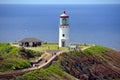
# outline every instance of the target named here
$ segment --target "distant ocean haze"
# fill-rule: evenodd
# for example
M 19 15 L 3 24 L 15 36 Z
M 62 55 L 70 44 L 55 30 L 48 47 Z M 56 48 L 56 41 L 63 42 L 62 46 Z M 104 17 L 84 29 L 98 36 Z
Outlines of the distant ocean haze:
M 112 4 L 106 5 L 108 4 L 94 5 L 96 4 L 92 5 L 17 5 L 1 4 L 0 7 L 0 42 L 13 42 L 26 37 L 33 37 L 37 38 L 46 42 L 58 42 L 59 35 L 58 37 L 59 29 L 59 15 L 63 13 L 64 9 L 69 16 L 70 16 L 69 20 L 70 26 L 70 42 L 81 43 L 86 43 L 102 45 L 107 47 L 114 48 L 120 50 L 120 5 L 118 4 Z

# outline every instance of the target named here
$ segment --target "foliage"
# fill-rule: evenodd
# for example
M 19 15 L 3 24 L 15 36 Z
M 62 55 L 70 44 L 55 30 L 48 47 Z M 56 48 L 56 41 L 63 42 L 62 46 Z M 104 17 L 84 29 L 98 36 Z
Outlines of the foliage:
M 6 43 L 0 43 L 0 55 L 5 59 L 9 57 L 10 58 L 11 56 L 11 58 L 16 56 L 17 53 L 19 49 L 16 47 L 12 47 L 10 44 Z
M 22 76 L 17 78 L 17 80 L 22 80 L 20 79 L 25 80 L 66 80 L 66 79 L 70 80 L 74 80 L 74 78 L 66 73 L 66 72 L 63 71 L 61 67 L 60 69 L 60 66 L 56 64 L 52 64 L 50 67 L 43 69 L 36 70 L 25 74 Z
M 58 64 L 53 64 L 49 67 L 44 69 L 45 68 L 38 70 L 27 73 L 22 76 L 16 79 L 21 80 L 21 79 L 24 80 L 56 80 L 56 79 L 60 80 L 58 79 L 62 80 L 67 79 L 65 80 L 70 80 L 74 79 L 74 78 L 67 74 L 66 68 L 63 67 L 64 66 L 68 66 L 67 64 L 71 62 L 76 61 L 80 62 L 83 55 L 86 54 L 90 54 L 88 53 L 93 54 L 102 53 L 108 50 L 107 48 L 100 46 L 94 46 L 90 48 L 85 50 L 85 51 L 82 52 L 74 50 L 75 51 L 65 52 L 58 57 L 62 56 L 61 60 L 59 57 Z M 77 63 L 72 63 L 73 66 L 76 66 Z M 88 66 L 85 62 L 84 67 Z M 60 67 L 60 63 L 61 65 L 62 67 Z M 65 70 L 66 72 L 63 71 Z
M 44 53 L 35 51 L 27 49 L 26 49 L 23 47 L 21 47 L 18 53 L 18 55 L 19 55 L 23 58 L 29 59 L 32 58 L 38 57 L 42 55 Z
M 12 48 L 9 44 L 1 43 L 0 44 L 0 54 L 3 53 L 1 54 L 5 53 L 3 54 L 8 53 L 9 53 Z
M 18 69 L 22 69 L 28 67 L 29 67 L 30 64 L 28 60 L 24 60 L 20 58 L 12 58 L 14 59 L 9 58 L 7 59 L 6 59 L 3 61 L 1 61 L 0 68 L 0 72 L 9 71 Z
M 67 53 L 68 52 L 63 53 L 62 56 L 68 56 L 73 59 L 77 59 L 75 58 L 82 56 L 83 54 L 86 55 L 92 54 L 96 55 L 100 55 L 110 50 L 108 49 L 110 48 L 108 48 L 101 46 L 93 46 L 89 48 L 88 48 L 83 51 L 76 51 L 78 50 L 71 51 Z
M 20 57 L 19 55 L 22 54 L 26 55 L 28 59 L 29 58 L 33 58 L 39 56 L 41 56 L 42 53 L 33 51 L 32 50 L 28 50 L 23 48 L 19 48 L 14 46 L 9 45 L 11 44 L 5 43 L 0 43 L 0 72 L 10 71 L 15 70 L 22 69 L 30 66 L 30 61 L 26 59 Z
M 105 56 L 106 52 L 109 53 L 108 51 L 111 51 L 107 48 L 102 46 L 93 46 L 81 52 L 79 51 L 77 51 L 73 50 L 75 51 L 66 52 L 62 53 L 59 57 L 58 55 L 58 63 L 55 63 L 50 66 L 51 67 L 41 69 L 27 73 L 22 76 L 16 79 L 19 80 L 70 80 L 74 79 L 72 80 L 76 79 L 71 76 L 66 73 L 68 73 L 72 75 L 81 80 L 97 80 L 95 79 L 104 80 L 115 79 L 119 77 L 119 73 L 117 73 L 116 72 L 116 68 L 114 71 L 114 67 L 110 66 L 107 62 L 107 61 L 102 60 L 100 56 L 96 56 L 99 55 L 104 54 Z M 109 58 L 114 59 L 111 57 L 115 54 L 112 55 L 108 57 L 108 55 L 106 59 Z M 117 57 L 115 56 L 114 58 L 116 59 Z M 119 62 L 119 58 L 118 56 L 118 60 Z M 118 61 L 117 63 L 119 63 Z M 119 68 L 118 71 L 119 72 Z M 67 72 L 64 72 L 65 71 Z

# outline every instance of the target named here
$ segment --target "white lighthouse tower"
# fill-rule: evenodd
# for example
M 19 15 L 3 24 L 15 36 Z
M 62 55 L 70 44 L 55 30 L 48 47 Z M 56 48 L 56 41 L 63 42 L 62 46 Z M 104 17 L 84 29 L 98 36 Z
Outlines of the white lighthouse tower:
M 59 47 L 67 47 L 69 44 L 69 17 L 64 10 L 64 14 L 63 12 L 60 16 L 60 20 L 59 33 Z

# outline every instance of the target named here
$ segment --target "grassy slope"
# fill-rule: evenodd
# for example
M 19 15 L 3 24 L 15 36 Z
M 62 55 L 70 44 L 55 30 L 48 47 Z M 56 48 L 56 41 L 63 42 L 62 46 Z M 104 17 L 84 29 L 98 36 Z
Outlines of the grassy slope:
M 109 62 L 113 62 L 112 61 L 113 58 L 118 64 L 120 60 L 118 60 L 119 58 L 117 54 L 115 57 L 113 57 L 110 55 L 108 55 L 112 57 L 112 59 L 110 57 L 108 58 L 107 54 L 112 54 L 108 52 L 111 52 L 111 50 L 105 47 L 99 46 L 94 46 L 90 48 L 83 51 L 84 52 L 72 51 L 68 53 L 64 53 L 61 55 L 59 57 L 58 61 L 50 66 L 50 67 L 37 70 L 30 72 L 27 73 L 22 76 L 21 76 L 16 79 L 21 80 L 21 79 L 24 80 L 57 80 L 55 79 L 62 80 L 72 80 L 76 79 L 74 77 L 79 78 L 79 79 L 83 79 L 87 80 L 87 79 L 91 80 L 96 79 L 101 80 L 105 79 L 110 80 L 114 79 L 119 78 L 120 74 L 115 70 L 117 69 L 115 69 L 108 64 L 105 60 L 105 59 L 109 60 L 108 59 L 112 60 Z M 117 65 L 119 69 L 120 65 Z M 116 52 L 113 53 L 116 54 Z M 71 75 L 75 76 L 73 77 Z
M 62 70 L 62 68 L 57 64 L 53 64 L 47 68 L 43 69 L 45 68 L 37 70 L 24 74 L 22 77 L 18 77 L 17 80 L 75 80 L 75 78 Z
M 9 71 L 13 70 L 17 68 L 20 68 L 18 69 L 23 68 L 29 66 L 29 61 L 27 60 L 21 59 L 23 58 L 19 58 L 18 59 L 17 54 L 19 50 L 17 47 L 13 47 L 8 44 L 4 43 L 0 43 L 0 58 L 1 56 L 0 63 L 0 72 Z
M 110 80 L 120 78 L 120 64 L 119 66 L 120 60 L 120 52 L 114 51 L 111 50 L 105 47 L 99 46 L 94 46 L 92 47 L 87 49 L 82 52 L 74 51 L 67 53 L 62 54 L 61 59 L 61 65 L 62 65 L 64 70 L 70 74 L 80 79 L 87 79 L 91 80 L 98 79 L 102 80 L 105 79 Z
M 33 51 L 28 50 L 24 50 L 24 52 L 20 51 L 21 49 L 17 47 L 11 46 L 10 44 L 4 43 L 0 43 L 0 72 L 10 71 L 18 69 L 22 69 L 23 68 L 31 66 L 30 65 L 30 61 L 28 59 L 24 59 L 21 57 L 19 56 L 22 55 L 33 54 Z
M 27 73 L 17 79 L 21 80 L 19 79 L 28 80 L 32 79 L 37 80 L 41 79 L 46 80 L 55 80 L 57 79 L 64 80 L 68 79 L 66 80 L 72 80 L 76 79 L 70 76 L 72 75 L 76 77 L 75 75 L 71 73 L 73 71 L 71 69 L 71 72 L 69 71 L 70 69 L 69 67 L 69 70 L 66 70 L 67 68 L 64 66 L 70 66 L 70 65 L 66 65 L 70 60 L 71 62 L 76 59 L 79 61 L 81 57 L 82 54 L 87 54 L 87 55 L 91 53 L 95 54 L 100 53 L 100 54 L 109 50 L 110 49 L 108 49 L 104 47 L 98 46 L 93 46 L 95 47 L 91 47 L 91 48 L 86 50 L 83 52 L 82 53 L 77 51 L 73 51 L 68 53 L 64 53 L 60 56 L 59 57 L 59 61 L 58 59 L 57 64 L 53 64 L 49 67 L 47 68 L 34 71 Z M 74 71 L 78 72 L 79 70 L 76 71 L 74 68 L 73 72 Z M 76 65 L 73 63 L 72 63 L 71 65 Z M 70 75 L 66 74 L 68 73 L 72 74 Z
M 101 55 L 106 52 L 110 50 L 109 49 L 105 47 L 101 46 L 92 46 L 92 47 L 87 49 L 82 52 L 85 54 L 90 54 L 97 55 Z

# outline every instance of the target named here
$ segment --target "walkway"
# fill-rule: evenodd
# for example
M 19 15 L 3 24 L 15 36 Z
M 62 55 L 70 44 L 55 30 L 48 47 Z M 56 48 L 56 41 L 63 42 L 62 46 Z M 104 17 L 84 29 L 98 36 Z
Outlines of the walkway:
M 51 54 L 45 58 L 45 59 L 41 61 L 37 64 L 36 65 L 36 66 L 30 68 L 19 70 L 17 70 L 9 72 L 0 73 L 0 78 L 8 78 L 8 79 L 13 77 L 16 76 L 21 75 L 27 72 L 39 69 L 45 67 L 46 67 L 51 64 L 52 61 L 57 58 L 57 56 L 64 52 L 69 52 L 67 51 L 53 50 L 54 51 L 48 50 L 49 51 L 45 51 Z M 87 48 L 81 49 L 83 50 L 88 48 L 90 47 L 85 47 Z M 38 59 L 39 61 L 43 56 Z
M 50 54 L 50 56 L 46 58 L 48 60 L 46 61 L 44 60 L 39 63 L 38 66 L 33 67 L 25 69 L 19 70 L 8 72 L 0 73 L 0 78 L 11 78 L 15 76 L 21 75 L 27 72 L 39 69 L 47 66 L 50 65 L 51 62 L 60 54 L 64 52 L 65 51 L 61 51 L 57 52 L 57 53 L 53 55 L 54 54 Z

